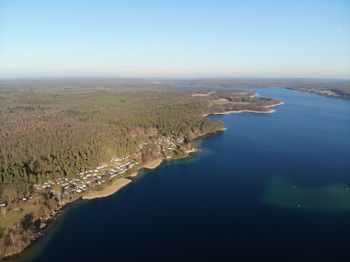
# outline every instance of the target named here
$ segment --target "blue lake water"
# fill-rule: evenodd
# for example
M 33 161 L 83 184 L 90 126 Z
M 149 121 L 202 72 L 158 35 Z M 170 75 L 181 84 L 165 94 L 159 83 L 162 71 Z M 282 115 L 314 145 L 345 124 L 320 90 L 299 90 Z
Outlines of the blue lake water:
M 273 114 L 261 114 L 247 113 L 210 117 L 224 121 L 227 131 L 199 140 L 202 151 L 185 160 L 166 162 L 155 170 L 144 172 L 132 183 L 113 196 L 103 199 L 81 202 L 68 210 L 52 231 L 49 237 L 36 243 L 37 248 L 29 257 L 34 261 L 228 261 L 238 260 L 301 261 L 350 261 L 350 139 L 350 102 L 342 100 L 282 89 L 257 89 L 260 95 L 280 99 L 286 103 Z

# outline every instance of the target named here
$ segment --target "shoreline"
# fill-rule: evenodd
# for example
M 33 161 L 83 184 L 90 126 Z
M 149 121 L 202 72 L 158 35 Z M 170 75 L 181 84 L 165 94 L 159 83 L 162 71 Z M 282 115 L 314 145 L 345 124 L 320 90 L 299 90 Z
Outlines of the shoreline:
M 210 114 L 212 115 L 221 115 L 236 114 L 248 112 L 251 113 L 264 114 L 268 114 L 276 112 L 276 110 L 272 109 L 271 109 L 267 111 L 263 111 L 247 110 L 233 110 L 221 112 L 216 112 Z
M 264 114 L 268 114 L 276 112 L 276 110 L 272 109 L 271 109 L 267 111 L 263 111 L 247 110 L 232 110 L 221 112 L 215 112 L 207 114 L 202 115 L 202 117 L 206 117 L 212 115 L 221 115 L 238 114 L 247 112 L 249 113 Z M 224 131 L 227 129 L 223 128 L 223 129 L 219 131 Z M 274 106 L 269 106 L 272 107 L 277 105 L 272 105 Z
M 152 170 L 153 169 L 157 168 L 163 161 L 163 159 L 159 158 L 158 158 L 140 166 L 136 171 L 125 177 L 117 178 L 113 180 L 111 184 L 104 187 L 103 189 L 99 190 L 91 191 L 84 194 L 81 198 L 84 200 L 90 200 L 107 197 L 112 195 L 116 193 L 121 189 L 132 182 L 133 180 L 127 177 L 131 177 L 131 178 L 135 177 L 139 175 L 139 171 L 144 168 Z
M 139 171 L 144 168 L 152 170 L 160 166 L 164 160 L 175 160 L 171 159 L 157 158 L 142 165 L 129 175 L 125 177 L 117 178 L 113 180 L 111 184 L 107 185 L 101 190 L 90 191 L 84 194 L 80 197 L 70 202 L 68 202 L 59 207 L 58 211 L 62 212 L 68 207 L 74 205 L 79 200 L 90 200 L 108 197 L 116 193 L 121 189 L 129 184 L 134 181 L 131 178 L 138 176 L 140 174 Z M 1 259 L 8 260 L 14 257 L 20 257 L 22 252 L 29 249 L 31 246 L 31 244 L 37 241 L 41 238 L 48 234 L 49 227 L 60 217 L 55 217 L 44 222 L 47 224 L 42 228 L 41 234 L 36 238 L 27 246 L 20 252 L 3 258 Z M 272 109 L 268 111 L 240 110 L 235 110 L 223 112 L 217 112 L 203 115 L 203 117 L 211 115 L 223 115 L 230 114 L 247 112 L 260 113 L 273 113 L 277 110 Z M 228 129 L 224 127 L 219 129 L 214 132 L 202 135 L 198 135 L 194 140 L 203 137 L 225 131 Z M 191 154 L 199 151 L 199 147 L 195 147 L 183 151 L 187 154 L 182 158 L 187 158 Z M 281 102 L 273 105 L 267 107 L 272 107 L 284 104 L 285 103 Z
M 272 105 L 264 106 L 264 107 L 270 110 L 265 111 L 249 110 L 250 109 L 238 110 L 232 110 L 221 112 L 215 112 L 202 115 L 202 117 L 206 117 L 210 115 L 223 115 L 236 114 L 248 112 L 248 113 L 265 114 L 269 114 L 274 113 L 277 111 L 274 109 L 270 109 L 272 108 L 281 105 L 286 104 L 282 101 L 280 102 Z M 224 127 L 223 130 L 226 130 Z
M 140 166 L 139 168 L 129 175 L 125 177 L 117 178 L 113 180 L 111 184 L 107 185 L 101 190 L 96 190 L 87 192 L 80 197 L 66 203 L 59 207 L 55 216 L 45 221 L 45 226 L 41 229 L 41 233 L 27 246 L 20 252 L 12 255 L 1 258 L 0 257 L 0 261 L 12 261 L 12 259 L 21 259 L 21 255 L 32 247 L 32 245 L 49 234 L 48 232 L 53 225 L 67 208 L 74 206 L 77 202 L 82 200 L 87 201 L 103 198 L 111 196 L 129 184 L 133 182 L 132 178 L 137 176 L 140 174 L 139 171 L 144 168 L 151 170 L 156 168 L 162 163 L 164 159 L 158 158 Z M 197 151 L 195 148 L 189 151 L 195 150 L 193 152 Z
M 186 154 L 190 154 L 200 151 L 196 148 L 194 148 L 192 149 L 186 150 L 185 152 Z
M 158 167 L 163 161 L 163 159 L 161 158 L 157 158 L 159 159 L 156 159 L 146 163 L 147 164 L 141 165 L 143 166 L 139 169 L 143 168 L 150 169 L 154 169 Z
M 265 106 L 269 108 L 273 107 L 281 105 L 282 105 L 286 104 L 282 101 L 280 102 L 279 103 L 267 106 Z
M 124 178 L 117 178 L 119 179 L 115 179 L 111 184 L 106 186 L 102 189 L 100 190 L 92 191 L 88 192 L 81 197 L 84 200 L 90 200 L 94 199 L 107 197 L 117 192 L 122 188 L 132 182 L 130 179 Z

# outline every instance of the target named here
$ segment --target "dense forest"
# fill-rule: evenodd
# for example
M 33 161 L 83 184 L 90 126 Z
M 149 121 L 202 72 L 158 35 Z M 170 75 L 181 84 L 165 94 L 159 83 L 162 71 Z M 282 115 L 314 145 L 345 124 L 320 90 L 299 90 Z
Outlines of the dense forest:
M 72 176 L 77 173 L 82 172 L 114 157 L 124 155 L 131 152 L 140 144 L 158 135 L 181 137 L 190 136 L 199 131 L 204 133 L 214 129 L 219 124 L 200 117 L 207 111 L 207 99 L 192 97 L 189 91 L 153 85 L 148 86 L 135 84 L 131 87 L 122 84 L 94 86 L 77 82 L 72 86 L 60 86 L 60 81 L 49 84 L 42 82 L 32 87 L 22 87 L 21 83 L 13 86 L 5 85 L 1 87 L 0 106 L 0 182 L 5 183 L 23 182 L 38 183 L 64 176 Z

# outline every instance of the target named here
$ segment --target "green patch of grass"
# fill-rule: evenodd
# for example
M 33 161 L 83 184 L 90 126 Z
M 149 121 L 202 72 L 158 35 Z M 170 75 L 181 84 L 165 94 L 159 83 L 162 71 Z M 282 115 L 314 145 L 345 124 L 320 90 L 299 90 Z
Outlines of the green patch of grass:
M 0 225 L 1 227 L 6 229 L 10 228 L 11 226 L 17 222 L 19 222 L 22 217 L 24 216 L 25 212 L 21 210 L 17 210 L 19 211 L 12 211 L 6 212 L 6 215 L 0 214 Z

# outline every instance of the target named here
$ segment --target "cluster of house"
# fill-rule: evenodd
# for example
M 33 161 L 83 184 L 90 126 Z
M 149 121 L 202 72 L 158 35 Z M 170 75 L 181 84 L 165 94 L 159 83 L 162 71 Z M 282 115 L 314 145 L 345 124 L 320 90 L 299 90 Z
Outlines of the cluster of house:
M 158 145 L 162 152 L 163 152 L 167 159 L 169 159 L 173 156 L 171 155 L 174 149 L 176 148 L 178 144 L 180 144 L 184 143 L 184 138 L 178 138 L 162 136 L 159 136 L 156 142 L 156 145 Z M 150 143 L 145 142 L 137 147 L 140 151 L 142 148 Z
M 330 90 L 323 89 L 313 88 L 306 88 L 306 90 L 307 92 L 319 94 L 327 96 L 338 96 L 338 94 Z
M 93 170 L 89 170 L 82 172 L 74 178 L 70 179 L 64 177 L 56 182 L 52 181 L 48 181 L 41 185 L 37 184 L 34 185 L 34 189 L 38 190 L 47 189 L 54 194 L 55 198 L 61 199 L 71 194 L 77 194 L 82 193 L 86 191 L 90 188 L 95 186 L 104 184 L 112 179 L 117 176 L 123 174 L 132 168 L 139 163 L 133 159 L 132 160 L 130 155 L 122 158 L 115 158 L 111 160 L 111 164 L 104 164 L 100 166 Z M 61 188 L 61 192 L 55 192 L 52 190 L 55 185 L 57 185 Z
M 172 137 L 167 137 L 163 136 L 158 139 L 158 143 L 165 154 L 167 159 L 169 159 L 173 156 L 171 154 L 178 144 L 182 144 L 184 141 L 184 139 L 182 138 L 176 139 Z
M 139 164 L 130 154 L 124 157 L 111 159 L 109 164 L 104 164 L 93 170 L 88 170 L 77 175 L 73 178 L 69 179 L 66 176 L 57 181 L 50 180 L 42 184 L 34 184 L 33 188 L 37 191 L 45 190 L 53 195 L 53 197 L 60 200 L 65 197 L 71 194 L 77 194 L 82 193 L 88 190 L 92 187 L 104 184 L 118 176 L 122 175 Z M 156 143 L 167 158 L 171 158 L 171 152 L 175 149 L 177 145 L 183 143 L 185 139 L 178 139 L 171 137 L 160 136 L 156 142 Z M 150 143 L 146 142 L 138 146 L 139 150 Z M 0 202 L 0 207 L 5 207 L 7 203 Z M 26 201 L 27 197 L 20 200 Z

